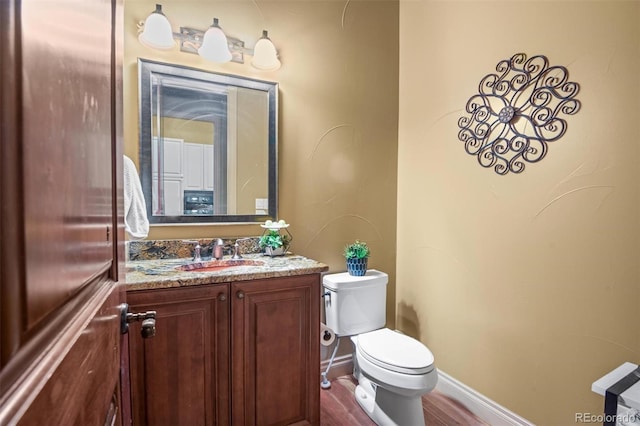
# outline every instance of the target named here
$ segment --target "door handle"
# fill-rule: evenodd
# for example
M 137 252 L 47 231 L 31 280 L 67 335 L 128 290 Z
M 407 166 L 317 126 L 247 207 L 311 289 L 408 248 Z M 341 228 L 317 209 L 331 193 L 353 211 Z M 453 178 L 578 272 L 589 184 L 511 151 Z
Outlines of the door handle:
M 121 326 L 120 329 L 122 334 L 126 334 L 129 329 L 129 323 L 142 321 L 141 334 L 143 338 L 153 337 L 156 332 L 156 311 L 149 311 L 138 313 L 133 313 L 129 312 L 129 305 L 124 303 L 120 305 Z
M 237 298 L 239 299 L 243 299 L 245 296 L 244 292 L 240 291 L 238 291 L 237 294 Z

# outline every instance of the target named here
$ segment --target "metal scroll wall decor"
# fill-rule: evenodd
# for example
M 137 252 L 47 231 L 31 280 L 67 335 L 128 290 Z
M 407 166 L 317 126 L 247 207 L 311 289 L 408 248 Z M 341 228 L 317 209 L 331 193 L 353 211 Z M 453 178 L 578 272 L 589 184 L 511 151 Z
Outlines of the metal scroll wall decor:
M 523 53 L 518 53 L 508 60 L 503 60 L 496 65 L 496 73 L 489 74 L 480 81 L 478 94 L 471 97 L 466 105 L 466 112 L 471 115 L 459 118 L 458 124 L 460 129 L 458 135 L 468 154 L 476 156 L 481 166 L 488 168 L 493 167 L 494 171 L 500 175 L 523 172 L 527 163 L 534 163 L 543 159 L 547 152 L 549 143 L 556 141 L 565 134 L 568 125 L 563 116 L 575 114 L 580 108 L 580 103 L 575 97 L 580 89 L 577 83 L 568 81 L 568 70 L 562 66 L 550 66 L 547 57 L 540 55 L 529 58 Z

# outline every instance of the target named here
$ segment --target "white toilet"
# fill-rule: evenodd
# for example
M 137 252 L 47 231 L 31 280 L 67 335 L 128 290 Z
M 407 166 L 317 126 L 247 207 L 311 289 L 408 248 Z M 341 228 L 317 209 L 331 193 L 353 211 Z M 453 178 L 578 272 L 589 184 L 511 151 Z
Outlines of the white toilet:
M 388 274 L 375 270 L 368 270 L 364 276 L 352 276 L 347 273 L 329 274 L 323 277 L 326 323 L 339 336 L 350 336 L 354 344 L 354 375 L 358 382 L 355 392 L 356 401 L 377 425 L 410 426 L 425 425 L 421 396 L 433 390 L 437 382 L 437 371 L 434 364 L 434 357 L 428 348 L 420 342 L 399 332 L 384 327 L 386 320 L 386 286 L 388 282 Z

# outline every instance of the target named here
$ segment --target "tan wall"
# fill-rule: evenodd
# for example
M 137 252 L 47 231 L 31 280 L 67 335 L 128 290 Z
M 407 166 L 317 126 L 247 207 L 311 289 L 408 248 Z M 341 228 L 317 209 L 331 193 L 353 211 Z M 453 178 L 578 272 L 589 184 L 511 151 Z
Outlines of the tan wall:
M 418 337 L 433 350 L 439 368 L 529 420 L 542 425 L 566 425 L 575 423 L 575 413 L 603 413 L 603 398 L 591 392 L 591 383 L 625 361 L 640 361 L 638 305 L 640 298 L 640 157 L 638 134 L 640 114 L 640 1 L 534 2 L 403 1 L 400 5 L 400 63 L 397 292 L 397 323 L 400 329 Z M 467 154 L 457 136 L 459 118 L 468 99 L 477 92 L 480 79 L 495 70 L 497 62 L 519 52 L 547 55 L 552 65 L 566 65 L 571 80 L 579 83 L 582 110 L 569 118 L 567 135 L 551 145 L 546 158 L 518 175 L 501 176 L 479 166 L 475 158 Z
M 213 138 L 214 127 L 213 123 L 202 121 L 190 120 L 168 117 L 164 117 L 162 125 L 163 133 L 163 137 L 170 138 L 180 139 L 190 143 L 197 143 L 207 145 L 211 145 L 214 143 Z M 157 127 L 152 125 L 152 132 L 153 136 L 157 136 Z M 153 119 L 158 116 L 153 115 Z M 138 162 L 136 157 L 136 164 Z
M 283 65 L 279 71 L 265 73 L 253 70 L 248 63 L 216 65 L 197 56 L 177 51 L 159 52 L 144 47 L 137 40 L 136 23 L 144 19 L 155 7 L 152 1 L 125 0 L 125 59 L 124 68 L 125 120 L 124 125 L 125 153 L 137 162 L 138 150 L 137 78 L 136 59 L 140 57 L 158 61 L 178 63 L 203 69 L 280 82 L 279 135 L 279 189 L 280 217 L 292 224 L 293 251 L 329 264 L 332 271 L 345 271 L 342 247 L 357 238 L 369 242 L 372 248 L 371 267 L 388 272 L 391 277 L 388 302 L 390 323 L 394 321 L 396 214 L 398 69 L 398 1 L 349 2 L 327 1 L 204 1 L 165 0 L 161 3 L 176 32 L 181 25 L 205 30 L 217 16 L 222 27 L 229 35 L 243 39 L 250 48 L 266 28 L 279 51 Z M 149 239 L 260 235 L 263 230 L 256 225 L 195 226 L 152 227 Z

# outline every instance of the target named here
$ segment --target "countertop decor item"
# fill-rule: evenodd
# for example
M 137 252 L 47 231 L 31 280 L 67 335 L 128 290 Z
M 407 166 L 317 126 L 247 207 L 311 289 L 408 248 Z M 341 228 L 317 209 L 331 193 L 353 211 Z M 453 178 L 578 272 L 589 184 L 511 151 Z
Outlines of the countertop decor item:
M 492 167 L 497 174 L 504 175 L 510 172 L 519 173 L 524 171 L 526 163 L 534 163 L 543 159 L 547 152 L 549 143 L 556 141 L 565 134 L 568 125 L 563 116 L 577 113 L 581 105 L 575 97 L 579 91 L 578 83 L 568 81 L 568 70 L 562 66 L 550 66 L 547 57 L 539 54 L 528 59 L 525 53 L 517 53 L 509 59 L 500 61 L 496 67 L 497 73 L 487 75 L 480 81 L 478 94 L 473 95 L 468 101 L 465 108 L 469 116 L 461 117 L 458 122 L 459 129 L 458 136 L 468 154 L 476 156 L 481 166 L 488 168 Z
M 263 249 L 265 254 L 269 256 L 283 256 L 288 250 L 292 240 L 292 236 L 288 229 L 289 225 L 282 219 L 277 222 L 275 222 L 268 220 L 260 226 L 265 229 L 265 230 L 259 240 L 259 246 Z
M 343 253 L 346 260 L 347 270 L 350 275 L 357 276 L 362 276 L 366 274 L 368 263 L 368 258 L 370 255 L 370 250 L 366 242 L 356 241 L 346 246 Z

